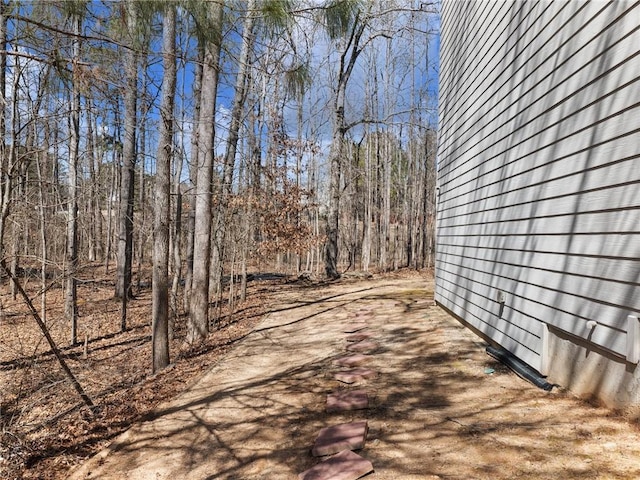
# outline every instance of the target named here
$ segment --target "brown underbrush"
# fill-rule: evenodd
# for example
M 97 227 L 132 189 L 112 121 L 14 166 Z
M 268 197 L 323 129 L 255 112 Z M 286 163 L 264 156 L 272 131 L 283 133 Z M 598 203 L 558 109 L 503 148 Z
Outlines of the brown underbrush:
M 211 323 L 211 333 L 206 341 L 196 346 L 185 344 L 186 315 L 176 315 L 170 347 L 171 365 L 154 376 L 151 371 L 151 290 L 149 278 L 143 274 L 127 307 L 127 329 L 121 332 L 121 301 L 113 299 L 114 285 L 112 277 L 105 276 L 103 267 L 91 266 L 81 269 L 78 293 L 79 319 L 77 345 L 69 345 L 70 328 L 64 317 L 63 293 L 60 282 L 51 281 L 43 305 L 39 280 L 25 275 L 20 279 L 37 310 L 44 307 L 46 325 L 76 378 L 97 407 L 93 412 L 86 407 L 66 377 L 23 300 L 11 297 L 7 278 L 0 287 L 0 479 L 63 479 L 69 468 L 96 452 L 134 423 L 143 419 L 161 402 L 181 392 L 203 372 L 216 362 L 260 321 L 274 297 L 292 285 L 286 276 L 272 275 L 254 276 L 249 285 L 247 299 L 230 311 L 228 300 L 213 309 L 218 319 Z

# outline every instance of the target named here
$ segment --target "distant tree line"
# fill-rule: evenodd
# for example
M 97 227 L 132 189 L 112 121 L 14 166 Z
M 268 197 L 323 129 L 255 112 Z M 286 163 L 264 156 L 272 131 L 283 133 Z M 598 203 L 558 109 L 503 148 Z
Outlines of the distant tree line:
M 47 293 L 54 284 L 64 289 L 70 344 L 78 343 L 78 279 L 84 265 L 99 262 L 114 281 L 114 296 L 122 300 L 121 329 L 127 329 L 127 311 L 143 266 L 152 265 L 153 369 L 158 370 L 170 363 L 168 343 L 173 318 L 187 314 L 187 342 L 200 343 L 217 323 L 212 301 L 238 302 L 245 297 L 248 272 L 260 270 L 314 273 L 336 279 L 347 270 L 386 271 L 403 267 L 430 268 L 434 246 L 435 126 L 434 66 L 429 53 L 435 5 L 414 0 L 338 0 L 314 1 L 262 0 L 102 1 L 72 0 L 26 2 L 2 0 L 0 7 L 0 99 L 4 107 L 0 119 L 0 261 L 16 295 L 20 293 L 20 272 L 36 269 L 41 282 L 39 295 L 28 299 L 46 330 Z

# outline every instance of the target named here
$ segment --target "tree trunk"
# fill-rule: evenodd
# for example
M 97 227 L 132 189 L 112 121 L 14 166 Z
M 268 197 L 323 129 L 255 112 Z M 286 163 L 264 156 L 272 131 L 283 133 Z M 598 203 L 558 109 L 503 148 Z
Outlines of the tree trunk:
M 194 239 L 195 227 L 195 210 L 196 196 L 195 191 L 197 186 L 198 152 L 199 138 L 198 134 L 200 119 L 201 89 L 203 65 L 204 61 L 204 50 L 201 45 L 198 48 L 198 59 L 192 89 L 192 93 L 194 102 L 193 121 L 194 128 L 191 135 L 191 144 L 189 174 L 191 186 L 189 193 L 190 205 L 187 221 L 186 230 L 186 260 L 185 283 L 183 294 L 183 307 L 185 311 L 190 312 L 190 303 L 193 274 Z
M 338 242 L 340 194 L 342 155 L 344 135 L 339 128 L 334 127 L 334 134 L 332 138 L 332 142 L 329 159 L 330 168 L 329 187 L 329 205 L 325 230 L 326 238 L 324 262 L 325 264 L 325 273 L 328 278 L 335 279 L 340 277 L 337 267 L 338 255 Z M 335 114 L 335 118 L 334 122 L 340 122 L 339 125 L 344 125 L 344 115 L 341 107 Z
M 169 253 L 170 191 L 171 169 L 171 161 L 173 149 L 173 139 L 174 103 L 176 84 L 176 8 L 171 3 L 165 7 L 163 22 L 163 66 L 164 70 L 161 95 L 159 143 L 157 154 L 155 200 L 152 302 L 152 365 L 154 373 L 169 365 L 169 338 L 168 334 L 169 318 L 169 277 L 168 273 Z
M 133 38 L 135 34 L 137 20 L 133 0 L 128 0 L 126 4 L 127 18 L 127 28 L 131 38 L 130 47 L 124 51 L 126 87 L 124 97 L 124 107 L 125 111 L 124 124 L 124 138 L 122 155 L 121 196 L 118 217 L 119 225 L 115 297 L 123 300 L 123 307 L 121 329 L 126 331 L 126 303 L 131 294 L 133 238 L 134 188 L 135 181 L 137 102 L 138 71 L 137 64 L 138 60 Z
M 200 118 L 198 124 L 198 156 L 195 213 L 193 276 L 191 289 L 190 308 L 186 341 L 192 343 L 204 340 L 208 334 L 209 328 L 209 274 L 211 246 L 212 203 L 211 188 L 213 173 L 213 156 L 214 122 L 220 58 L 223 5 L 222 1 L 215 1 L 209 4 L 209 13 L 219 30 L 215 32 L 214 39 L 206 43 L 202 78 L 200 108 Z
M 42 171 L 41 160 L 42 155 L 38 152 L 35 157 L 36 166 L 36 170 L 38 177 L 38 190 L 40 222 L 41 257 L 41 288 L 42 292 L 41 297 L 41 317 L 44 324 L 46 325 L 47 321 L 47 300 L 46 277 L 47 253 L 46 216 L 46 212 L 45 208 L 46 202 L 44 190 L 45 183 Z
M 344 142 L 347 129 L 345 125 L 344 112 L 347 86 L 357 59 L 362 51 L 360 45 L 360 40 L 364 32 L 365 25 L 357 14 L 348 31 L 347 41 L 340 58 L 336 91 L 333 104 L 333 127 L 332 141 L 329 159 L 330 168 L 329 179 L 329 201 L 327 217 L 325 228 L 326 239 L 324 257 L 325 274 L 328 278 L 335 279 L 340 277 L 337 266 L 338 262 L 339 221 L 340 211 L 341 173 L 342 167 Z
M 70 325 L 70 344 L 74 346 L 77 342 L 77 324 L 78 318 L 76 273 L 78 262 L 78 172 L 80 132 L 80 108 L 79 75 L 77 68 L 80 57 L 80 43 L 76 36 L 73 41 L 73 49 L 74 65 L 70 107 L 70 118 L 69 173 L 67 216 L 67 234 L 66 267 L 67 273 L 65 299 L 65 313 Z M 79 36 L 81 28 L 81 19 L 79 15 L 74 15 L 74 32 Z
M 89 171 L 89 182 L 90 188 L 88 194 L 89 196 L 87 213 L 89 218 L 88 247 L 88 258 L 90 262 L 95 262 L 98 257 L 98 252 L 102 250 L 99 246 L 102 238 L 101 217 L 97 199 L 99 196 L 98 192 L 99 182 L 96 177 L 97 173 L 96 164 L 96 148 L 94 124 L 93 116 L 91 106 L 91 102 L 88 98 L 86 102 L 87 140 L 87 164 Z
M 38 325 L 51 349 L 68 379 L 85 404 L 93 411 L 95 406 L 91 399 L 84 391 L 81 385 L 68 366 L 61 351 L 57 346 L 45 324 L 37 312 L 31 300 L 18 281 L 6 267 L 3 262 L 0 262 L 0 267 L 16 286 L 17 291 L 24 301 L 28 308 L 32 316 Z
M 6 141 L 6 107 L 7 103 L 6 92 L 7 47 L 7 18 L 6 14 L 7 6 L 4 0 L 0 0 L 0 103 L 3 107 L 0 110 L 0 262 L 4 262 L 5 255 L 4 240 L 4 236 L 6 228 L 6 221 L 9 210 L 9 203 L 11 188 L 10 164 Z
M 249 0 L 246 7 L 247 11 L 243 26 L 242 46 L 235 84 L 234 102 L 232 107 L 225 155 L 224 159 L 222 187 L 215 217 L 214 232 L 214 253 L 212 279 L 217 283 L 212 286 L 214 291 L 220 296 L 222 291 L 221 281 L 223 272 L 224 248 L 229 214 L 228 209 L 228 203 L 232 190 L 234 168 L 242 116 L 244 111 L 244 105 L 247 94 L 247 81 L 250 70 L 249 65 L 249 57 L 253 48 L 255 36 L 254 27 L 256 13 L 256 0 Z M 230 290 L 234 284 L 230 283 Z
M 111 259 L 114 233 L 114 221 L 113 208 L 114 198 L 116 195 L 118 183 L 117 179 L 119 170 L 116 166 L 120 163 L 117 160 L 116 149 L 112 148 L 112 156 L 110 182 L 109 192 L 106 199 L 107 225 L 107 229 L 105 243 L 105 250 L 104 259 L 105 275 L 109 274 L 109 264 Z

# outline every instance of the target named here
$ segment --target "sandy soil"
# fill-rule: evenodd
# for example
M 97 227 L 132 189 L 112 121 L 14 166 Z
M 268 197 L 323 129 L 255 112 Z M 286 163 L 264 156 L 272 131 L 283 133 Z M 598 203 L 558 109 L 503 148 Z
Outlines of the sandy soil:
M 109 447 L 73 472 L 68 479 L 291 479 L 320 461 L 309 453 L 320 428 L 352 420 L 368 420 L 369 431 L 365 447 L 357 453 L 371 461 L 375 470 L 367 479 L 640 479 L 640 449 L 636 427 L 616 412 L 584 402 L 557 388 L 551 393 L 540 390 L 518 377 L 484 353 L 484 343 L 432 302 L 432 281 L 424 278 L 389 278 L 359 282 L 341 282 L 325 288 L 297 288 L 294 299 L 271 307 L 271 313 L 238 346 L 179 397 L 161 406 L 149 420 L 137 425 L 116 439 Z M 335 359 L 345 355 L 346 342 L 342 327 L 358 317 L 364 315 L 378 347 L 365 365 L 378 373 L 377 377 L 349 386 L 334 380 Z M 326 393 L 355 388 L 369 392 L 370 409 L 344 413 L 325 412 Z

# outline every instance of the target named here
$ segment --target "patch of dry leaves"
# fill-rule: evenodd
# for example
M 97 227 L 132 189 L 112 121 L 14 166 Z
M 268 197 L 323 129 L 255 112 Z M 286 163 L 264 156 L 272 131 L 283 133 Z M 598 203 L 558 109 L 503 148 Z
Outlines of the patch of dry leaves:
M 149 414 L 160 403 L 181 392 L 247 334 L 261 320 L 273 298 L 290 287 L 285 278 L 274 276 L 250 282 L 247 299 L 230 315 L 225 301 L 219 321 L 205 342 L 195 347 L 186 346 L 184 340 L 186 316 L 177 317 L 170 347 L 172 365 L 160 373 L 151 375 L 151 288 L 141 288 L 129 303 L 127 331 L 120 332 L 121 302 L 113 299 L 114 286 L 112 281 L 102 277 L 101 266 L 83 269 L 79 293 L 79 345 L 69 346 L 69 327 L 64 320 L 62 288 L 55 286 L 46 293 L 46 322 L 54 339 L 63 352 L 70 367 L 89 396 L 98 407 L 95 415 L 84 405 L 65 377 L 24 304 L 11 298 L 6 278 L 0 287 L 0 473 L 2 479 L 39 479 L 48 480 L 64 478 L 70 468 L 98 451 L 112 439 Z M 40 308 L 37 280 L 30 278 L 24 283 L 36 307 Z
M 130 303 L 128 331 L 120 332 L 120 303 L 112 299 L 114 287 L 97 268 L 84 270 L 80 292 L 80 338 L 88 340 L 86 353 L 83 345 L 69 347 L 60 287 L 50 289 L 47 298 L 47 323 L 75 375 L 99 408 L 97 413 L 92 415 L 66 380 L 24 305 L 11 299 L 5 283 L 0 285 L 0 479 L 64 479 L 72 466 L 82 463 L 135 423 L 150 417 L 155 408 L 183 391 L 220 360 L 260 322 L 271 306 L 317 295 L 342 292 L 342 284 L 359 282 L 358 276 L 346 276 L 328 288 L 312 280 L 270 276 L 256 277 L 250 284 L 247 301 L 237 306 L 233 316 L 223 309 L 220 321 L 205 343 L 193 348 L 184 347 L 185 317 L 177 318 L 171 347 L 172 365 L 156 375 L 151 374 L 150 316 L 151 290 L 143 287 Z M 502 365 L 485 359 L 481 349 L 463 350 L 452 357 L 449 344 L 466 345 L 457 340 L 464 330 L 461 325 L 437 321 L 438 315 L 446 315 L 433 307 L 432 322 L 418 325 L 426 334 L 412 339 L 415 352 L 408 349 L 407 338 L 418 328 L 394 330 L 393 317 L 386 320 L 393 338 L 403 346 L 397 354 L 400 368 L 379 391 L 378 406 L 370 411 L 373 428 L 368 453 L 376 459 L 376 468 L 383 472 L 402 465 L 405 473 L 394 478 L 444 478 L 425 474 L 424 461 L 428 460 L 433 468 L 449 472 L 447 478 L 470 478 L 469 471 L 483 478 L 557 478 L 560 471 L 563 478 L 636 478 L 637 459 L 626 441 L 637 434 L 636 419 L 578 400 L 568 393 L 550 395 L 519 383 Z M 413 297 L 423 292 L 403 291 L 407 298 L 381 296 L 378 300 L 403 303 L 402 318 L 411 313 L 424 316 L 428 306 L 425 299 L 415 304 Z M 409 270 L 383 275 L 397 279 L 423 275 Z M 400 361 L 401 352 L 410 366 L 422 361 L 424 365 L 414 372 Z M 420 455 L 404 456 L 403 450 L 390 448 L 394 443 Z M 484 367 L 489 365 L 495 372 L 489 383 Z M 610 476 L 610 472 L 622 472 L 627 464 L 629 475 Z M 29 290 L 39 305 L 33 278 Z

